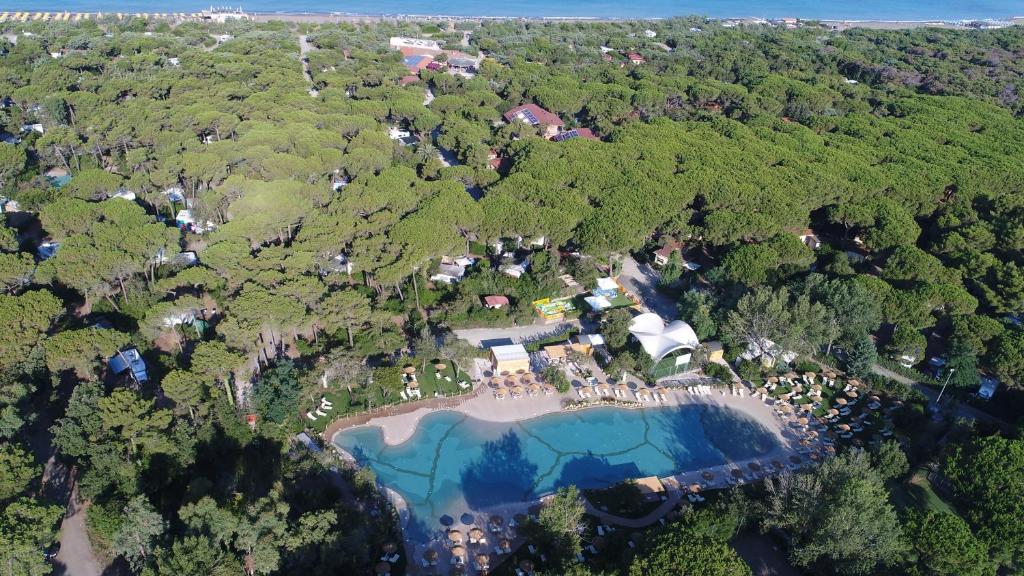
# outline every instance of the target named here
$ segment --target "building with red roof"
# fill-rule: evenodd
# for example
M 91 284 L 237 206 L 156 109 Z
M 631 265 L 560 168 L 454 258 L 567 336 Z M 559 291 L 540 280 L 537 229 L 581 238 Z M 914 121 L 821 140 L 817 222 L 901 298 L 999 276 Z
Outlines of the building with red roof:
M 413 84 L 419 81 L 421 79 L 416 75 L 409 75 L 402 77 L 399 81 L 399 86 L 404 87 Z
M 498 309 L 509 304 L 509 300 L 506 296 L 498 295 L 488 295 L 483 298 L 486 307 L 492 309 Z
M 632 64 L 636 65 L 645 64 L 645 59 L 641 55 L 635 52 L 628 52 L 627 57 Z
M 533 103 L 529 103 L 515 107 L 505 112 L 503 116 L 508 123 L 523 122 L 541 128 L 545 137 L 550 138 L 558 134 L 561 130 L 564 124 L 560 118 L 555 114 L 548 111 Z

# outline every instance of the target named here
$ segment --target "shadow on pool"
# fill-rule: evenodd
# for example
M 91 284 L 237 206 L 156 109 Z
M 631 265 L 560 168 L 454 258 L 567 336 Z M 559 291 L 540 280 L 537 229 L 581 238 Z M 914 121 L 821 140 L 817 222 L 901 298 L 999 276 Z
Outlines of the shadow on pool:
M 706 448 L 713 448 L 729 461 L 737 461 L 763 456 L 781 446 L 775 434 L 759 422 L 741 412 L 716 406 L 702 406 L 699 419 L 702 425 L 700 429 L 694 428 L 692 414 L 686 414 L 692 407 L 682 406 L 662 409 L 653 417 L 662 419 L 661 423 L 670 434 L 673 441 L 665 448 L 679 470 L 721 463 L 720 458 Z
M 516 433 L 510 430 L 497 439 L 484 443 L 483 452 L 480 457 L 463 468 L 460 474 L 462 490 L 467 504 L 472 508 L 477 509 L 514 502 L 534 499 L 534 483 L 538 471 L 537 466 L 529 461 L 524 454 L 522 441 Z
M 573 484 L 582 489 L 595 488 L 604 488 L 630 478 L 636 478 L 643 475 L 635 462 L 612 464 L 605 458 L 589 454 L 585 456 L 576 457 L 566 462 L 563 467 L 560 476 L 554 485 L 555 489 Z

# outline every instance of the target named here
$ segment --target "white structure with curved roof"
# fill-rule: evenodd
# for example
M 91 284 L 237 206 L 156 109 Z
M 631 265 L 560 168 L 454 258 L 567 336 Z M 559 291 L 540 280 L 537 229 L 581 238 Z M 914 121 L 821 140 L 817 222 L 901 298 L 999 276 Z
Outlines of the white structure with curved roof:
M 673 352 L 683 349 L 688 349 L 692 350 L 699 346 L 699 341 L 693 329 L 685 322 L 677 320 L 666 325 L 661 317 L 654 313 L 645 313 L 634 317 L 629 329 L 631 333 L 637 338 L 648 355 L 657 363 Z

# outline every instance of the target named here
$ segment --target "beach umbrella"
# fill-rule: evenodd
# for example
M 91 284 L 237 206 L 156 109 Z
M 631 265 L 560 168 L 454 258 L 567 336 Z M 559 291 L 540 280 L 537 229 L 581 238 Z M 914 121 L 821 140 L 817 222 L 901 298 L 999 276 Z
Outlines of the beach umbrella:
M 773 376 L 768 378 L 767 379 L 767 383 L 775 383 L 779 382 L 779 378 L 775 376 Z
M 447 365 L 443 363 L 436 363 L 435 365 L 434 363 L 434 368 L 439 371 L 444 369 L 448 366 Z
M 502 527 L 504 523 L 504 518 L 499 515 L 492 515 L 489 519 L 489 525 L 496 527 Z
M 407 387 L 411 389 L 416 389 L 420 386 L 419 385 L 418 381 L 414 380 L 412 380 L 407 383 Z
M 464 541 L 464 537 L 461 531 L 453 529 L 448 531 L 447 536 L 450 541 L 456 544 L 460 544 Z
M 781 469 L 785 467 L 785 466 L 781 461 L 777 460 L 772 460 L 772 465 L 777 469 Z
M 838 426 L 838 430 L 839 429 L 843 431 L 848 431 L 852 428 L 847 424 L 843 423 Z
M 627 384 L 623 383 L 617 386 L 618 390 L 623 391 L 621 392 L 626 392 L 630 391 L 630 387 Z
M 506 538 L 500 541 L 500 548 L 503 549 L 507 549 L 511 548 L 511 540 L 510 540 Z
M 519 564 L 520 569 L 524 572 L 528 574 L 534 570 L 534 565 L 532 561 L 528 559 L 523 559 Z
M 755 392 L 758 394 L 768 394 L 768 392 L 767 388 L 763 387 L 758 387 Z
M 818 436 L 818 432 L 814 430 L 807 431 L 808 437 L 812 438 L 816 438 Z
M 806 426 L 809 422 L 809 421 L 806 417 L 802 417 L 797 420 L 797 422 L 802 426 Z
M 470 525 L 475 523 L 475 518 L 471 513 L 466 512 L 461 515 L 460 519 L 463 524 Z
M 390 574 L 391 568 L 391 564 L 385 561 L 382 561 L 375 565 L 375 572 L 381 575 Z
M 785 401 L 783 402 L 788 402 L 792 399 L 792 395 L 791 393 L 787 393 L 780 396 L 780 400 Z
M 470 540 L 480 540 L 484 535 L 484 531 L 477 527 L 473 527 L 468 533 Z
M 403 368 L 403 372 L 407 374 L 412 374 L 416 372 L 416 370 L 415 366 L 410 365 Z
M 794 463 L 800 463 L 801 459 L 799 455 L 793 454 L 789 456 L 789 460 Z
M 450 551 L 453 556 L 465 559 L 466 557 L 466 550 L 464 546 L 458 545 L 452 546 Z
M 733 476 L 738 478 L 743 476 L 744 474 L 742 470 L 738 468 L 735 468 L 730 471 Z
M 805 372 L 804 374 L 805 378 L 809 379 L 813 379 L 816 377 L 816 373 L 812 372 Z
M 811 460 L 816 461 L 820 458 L 819 457 L 817 453 L 811 453 L 809 456 Z
M 868 399 L 874 402 L 880 402 L 880 397 L 876 395 L 871 395 Z
M 710 480 L 714 478 L 714 473 L 710 471 L 705 471 L 702 473 L 702 477 L 706 480 Z
M 438 552 L 433 549 L 427 549 L 423 554 L 424 559 L 425 559 L 429 562 L 433 562 L 437 560 L 438 556 Z
M 759 463 L 755 462 L 751 462 L 747 464 L 749 468 L 754 471 L 760 471 L 761 467 Z
M 791 405 L 787 404 L 781 404 L 781 409 L 783 412 L 790 413 L 793 411 L 793 407 Z
M 660 394 L 664 394 L 668 392 L 667 388 L 663 386 L 657 386 L 654 390 Z
M 397 545 L 393 542 L 389 542 L 384 544 L 382 548 L 385 553 L 389 555 L 394 553 L 397 549 Z
M 803 392 L 804 390 L 803 386 L 799 384 L 797 384 L 792 388 L 792 392 L 798 394 Z
M 830 415 L 835 416 L 839 415 L 839 410 L 835 409 L 836 408 L 832 408 L 828 411 Z
M 784 374 L 784 377 L 788 379 L 793 379 L 798 377 L 798 373 L 794 372 L 791 371 Z
M 450 527 L 454 523 L 454 519 L 449 515 L 445 514 L 440 517 L 440 522 L 443 526 Z
M 836 373 L 832 371 L 827 371 L 823 374 L 827 377 L 831 379 L 837 378 L 836 377 Z
M 501 395 L 503 396 L 508 394 L 509 390 L 509 389 L 503 386 L 500 386 L 495 390 L 496 394 Z
M 861 439 L 857 438 L 853 440 L 853 444 L 858 447 L 864 446 L 863 445 L 863 441 Z
M 801 410 L 805 412 L 811 412 L 813 409 L 813 404 L 811 403 L 806 403 L 801 405 Z
M 504 380 L 502 378 L 498 377 L 492 377 L 490 380 L 490 384 L 492 388 L 497 388 L 502 386 Z
M 701 490 L 701 485 L 697 483 L 692 483 L 689 488 L 691 493 L 699 493 Z
M 850 398 L 857 398 L 859 395 L 855 390 L 851 390 L 845 393 Z
M 521 395 L 524 393 L 524 389 L 521 385 L 517 385 L 512 388 L 512 393 L 516 395 Z
M 483 567 L 489 567 L 489 556 L 486 554 L 477 554 L 475 557 L 475 561 L 478 566 Z
M 589 394 L 593 394 L 594 390 L 593 387 L 589 386 L 582 386 L 580 390 L 584 393 Z
M 530 383 L 532 384 L 529 384 L 528 389 L 530 392 L 535 394 L 540 392 L 541 388 L 538 384 L 534 383 Z
M 846 399 L 842 398 L 837 398 L 836 400 L 837 404 L 841 405 L 845 405 L 849 402 Z
M 847 381 L 849 385 L 856 387 L 861 387 L 863 386 L 862 382 L 857 379 L 851 379 Z
M 811 389 L 817 392 L 819 392 L 822 390 L 822 386 L 819 384 L 813 384 L 811 387 Z

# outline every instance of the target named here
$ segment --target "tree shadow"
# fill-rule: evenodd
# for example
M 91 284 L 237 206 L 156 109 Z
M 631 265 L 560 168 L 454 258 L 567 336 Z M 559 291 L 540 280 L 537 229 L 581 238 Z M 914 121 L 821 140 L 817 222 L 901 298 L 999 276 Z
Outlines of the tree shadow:
M 607 458 L 597 456 L 589 453 L 584 456 L 574 457 L 563 465 L 560 475 L 554 487 L 557 488 L 574 485 L 581 489 L 605 488 L 628 479 L 644 476 L 635 462 L 627 462 L 619 464 L 612 464 Z
M 672 460 L 676 470 L 683 471 L 764 456 L 782 446 L 776 435 L 761 423 L 741 412 L 716 406 L 688 405 L 657 410 L 656 417 L 667 434 L 662 448 Z
M 478 509 L 509 503 L 534 499 L 534 485 L 538 470 L 537 466 L 529 461 L 523 451 L 523 443 L 515 431 L 508 431 L 498 439 L 486 442 L 483 446 L 483 454 L 475 461 L 468 464 L 461 472 L 461 486 L 466 502 L 471 508 Z

